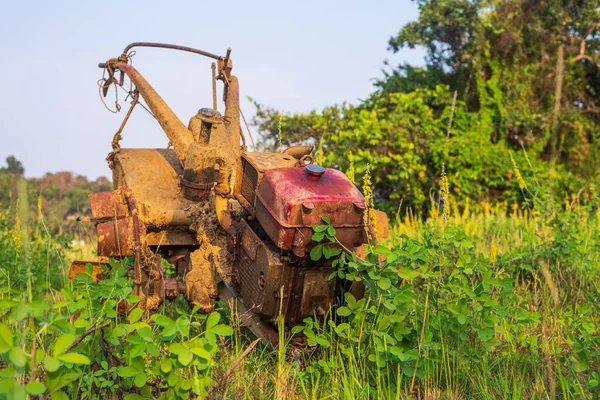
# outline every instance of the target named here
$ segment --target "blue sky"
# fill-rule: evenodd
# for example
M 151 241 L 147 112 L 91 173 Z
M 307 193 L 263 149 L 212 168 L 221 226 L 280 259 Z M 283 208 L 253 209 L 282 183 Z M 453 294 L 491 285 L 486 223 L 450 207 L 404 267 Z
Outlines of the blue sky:
M 221 2 L 111 1 L 94 2 L 78 1 L 4 2 L 0 26 L 0 54 L 4 55 L 0 67 L 0 166 L 8 155 L 14 155 L 24 163 L 27 176 L 41 176 L 46 172 L 69 170 L 93 178 L 111 175 L 105 160 L 114 133 L 118 128 L 128 106 L 121 101 L 123 112 L 111 115 L 103 106 L 98 96 L 97 81 L 102 75 L 96 64 L 119 55 L 126 44 L 135 41 L 154 41 L 185 45 L 220 54 L 231 46 L 235 74 L 240 80 L 241 97 L 250 96 L 260 103 L 289 112 L 302 112 L 345 101 L 354 104 L 373 91 L 372 79 L 381 76 L 382 62 L 423 64 L 423 50 L 407 50 L 395 55 L 387 50 L 387 40 L 407 22 L 417 18 L 417 6 L 408 0 L 354 1 L 256 1 Z M 134 64 L 185 123 L 199 108 L 211 106 L 210 75 L 210 60 L 192 54 L 140 48 L 133 60 Z M 166 139 L 150 116 L 138 106 L 124 132 L 123 147 L 165 147 Z M 242 108 L 248 119 L 253 115 L 253 107 L 245 99 Z

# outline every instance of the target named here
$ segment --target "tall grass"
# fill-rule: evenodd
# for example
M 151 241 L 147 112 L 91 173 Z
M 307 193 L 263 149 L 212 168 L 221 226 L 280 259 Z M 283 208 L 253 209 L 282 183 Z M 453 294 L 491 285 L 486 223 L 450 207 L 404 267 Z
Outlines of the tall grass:
M 426 221 L 408 215 L 393 224 L 387 246 L 398 260 L 398 266 L 416 271 L 421 275 L 399 281 L 392 289 L 367 291 L 364 302 L 356 307 L 348 317 L 330 316 L 324 320 L 308 320 L 305 325 L 319 338 L 320 346 L 300 350 L 282 347 L 275 352 L 261 344 L 253 349 L 234 370 L 222 387 L 210 393 L 212 398 L 402 399 L 409 398 L 432 399 L 442 398 L 479 399 L 517 398 L 595 398 L 600 388 L 600 290 L 597 282 L 600 275 L 600 217 L 598 209 L 569 205 L 558 209 L 535 212 L 514 207 L 483 205 L 476 214 L 467 207 L 453 207 L 444 219 L 435 215 Z M 44 228 L 42 215 L 38 221 L 30 221 L 27 235 L 23 235 L 16 208 L 0 213 L 0 302 L 13 298 L 28 304 L 39 299 L 49 303 L 65 300 L 64 293 L 77 293 L 78 289 L 65 279 L 69 258 L 80 256 L 69 238 L 51 237 Z M 229 316 L 234 335 L 220 340 L 216 363 L 209 373 L 213 383 L 224 379 L 223 374 L 250 344 L 253 338 L 234 315 Z M 31 342 L 36 334 L 29 319 L 16 319 L 0 307 L 0 322 L 20 331 L 22 343 Z M 70 395 L 106 398 L 121 393 L 93 387 L 91 381 L 81 377 L 79 383 L 70 387 Z M 465 290 L 476 288 L 478 297 L 468 297 L 453 280 L 456 276 L 465 281 Z M 407 253 L 420 251 L 426 260 L 407 261 Z M 385 307 L 390 298 L 406 300 L 395 304 L 394 311 Z M 92 374 L 98 367 L 93 364 L 82 369 L 84 374 Z M 164 307 L 163 313 L 176 317 L 175 307 Z M 0 371 L 6 366 L 7 356 L 1 355 Z M 457 312 L 459 304 L 465 304 L 467 309 Z M 195 373 L 191 367 L 186 374 L 191 378 Z M 487 278 L 490 286 L 479 287 Z M 52 345 L 39 340 L 35 340 L 42 346 Z M 474 310 L 482 304 L 484 312 Z M 68 292 L 57 292 L 63 286 Z
M 300 363 L 286 369 L 281 362 L 282 355 L 263 348 L 250 356 L 231 387 L 221 398 L 392 399 L 447 399 L 597 398 L 600 378 L 600 307 L 597 280 L 600 275 L 600 217 L 598 209 L 576 206 L 554 211 L 549 219 L 544 213 L 511 207 L 509 213 L 502 204 L 494 207 L 483 205 L 476 214 L 466 208 L 452 210 L 445 221 L 435 217 L 425 221 L 410 216 L 394 224 L 388 246 L 393 251 L 404 251 L 419 241 L 425 246 L 432 237 L 447 241 L 461 240 L 465 246 L 436 246 L 438 260 L 444 260 L 447 276 L 460 267 L 459 258 L 467 256 L 485 265 L 510 288 L 504 297 L 494 297 L 494 289 L 490 288 L 490 303 L 498 299 L 491 340 L 477 333 L 479 313 L 469 314 L 463 341 L 457 338 L 452 326 L 453 314 L 447 312 L 432 291 L 428 307 L 423 300 L 402 322 L 416 332 L 416 342 L 406 344 L 414 357 L 405 362 L 390 357 L 381 363 L 370 357 L 381 344 L 382 325 L 390 313 L 382 313 L 384 298 L 372 292 L 362 308 L 375 307 L 374 314 L 364 313 L 349 327 L 343 325 L 346 320 L 338 318 L 306 321 L 313 333 L 326 341 L 320 346 L 303 350 Z M 422 292 L 425 282 L 402 283 Z M 281 391 L 282 381 L 294 391 Z M 245 331 L 240 327 L 235 336 L 243 337 Z M 411 299 L 416 302 L 425 299 L 425 295 Z M 436 278 L 447 279 L 443 274 Z

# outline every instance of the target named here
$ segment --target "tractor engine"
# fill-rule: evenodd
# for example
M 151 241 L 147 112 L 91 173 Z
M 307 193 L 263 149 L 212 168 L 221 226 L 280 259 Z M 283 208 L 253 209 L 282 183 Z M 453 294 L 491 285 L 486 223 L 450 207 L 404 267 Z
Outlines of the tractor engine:
M 322 216 L 329 217 L 331 225 L 336 228 L 337 239 L 348 249 L 355 249 L 367 241 L 365 200 L 353 183 L 341 172 L 311 164 L 304 167 L 276 168 L 260 172 L 260 158 L 250 153 L 245 156 L 242 187 L 257 187 L 257 190 L 243 191 L 244 200 L 253 205 L 246 218 L 242 219 L 234 269 L 234 287 L 247 307 L 264 318 L 275 318 L 281 310 L 287 323 L 294 324 L 309 316 L 321 316 L 331 308 L 336 292 L 335 281 L 328 279 L 333 270 L 327 260 L 312 261 L 309 256 L 310 250 L 316 244 L 312 241 L 313 227 L 324 224 Z

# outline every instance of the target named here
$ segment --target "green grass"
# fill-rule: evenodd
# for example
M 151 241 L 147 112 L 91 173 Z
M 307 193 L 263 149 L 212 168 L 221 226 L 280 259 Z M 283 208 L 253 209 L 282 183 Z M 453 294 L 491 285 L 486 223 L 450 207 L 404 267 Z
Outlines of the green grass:
M 12 333 L 12 343 L 7 344 L 6 333 L 0 328 L 0 398 L 20 398 L 41 389 L 30 382 L 43 382 L 45 393 L 57 398 L 123 398 L 130 392 L 130 400 L 146 394 L 169 396 L 203 395 L 218 382 L 220 386 L 210 393 L 211 398 L 255 399 L 260 398 L 336 399 L 417 398 L 424 399 L 595 398 L 600 388 L 600 285 L 600 217 L 595 209 L 580 207 L 529 212 L 484 206 L 482 212 L 472 213 L 467 209 L 455 210 L 446 218 L 434 216 L 427 221 L 407 217 L 393 224 L 386 248 L 374 248 L 366 261 L 346 259 L 344 278 L 361 279 L 367 287 L 365 300 L 351 299 L 339 316 L 325 321 L 307 320 L 304 332 L 310 341 L 321 344 L 298 353 L 283 349 L 273 351 L 259 343 L 225 379 L 224 374 L 254 339 L 223 304 L 221 320 L 233 328 L 231 332 L 191 312 L 184 302 L 166 303 L 161 312 L 168 320 L 142 315 L 139 320 L 120 316 L 111 308 L 122 298 L 132 301 L 127 279 L 116 276 L 114 281 L 96 285 L 88 281 L 72 282 L 65 278 L 70 259 L 79 256 L 67 237 L 52 237 L 45 232 L 42 216 L 24 228 L 12 210 L 0 214 L 0 323 Z M 109 325 L 88 335 L 69 351 L 86 357 L 74 363 L 63 361 L 58 371 L 75 373 L 59 385 L 43 360 L 56 356 L 56 343 L 78 337 L 101 322 Z M 206 350 L 204 356 L 176 354 L 174 344 Z M 143 341 L 143 348 L 130 338 L 136 335 L 156 344 L 158 354 Z M 173 369 L 166 373 L 159 365 L 167 359 Z

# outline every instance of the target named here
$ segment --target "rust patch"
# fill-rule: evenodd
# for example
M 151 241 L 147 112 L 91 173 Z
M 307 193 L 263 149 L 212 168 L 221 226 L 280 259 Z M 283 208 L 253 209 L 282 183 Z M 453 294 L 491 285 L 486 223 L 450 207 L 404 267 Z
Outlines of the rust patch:
M 92 213 L 92 218 L 97 219 L 105 219 L 112 218 L 117 219 L 127 217 L 127 206 L 124 201 L 121 190 L 108 192 L 94 193 L 89 195 L 89 197 Z
M 97 226 L 98 242 L 97 253 L 99 256 L 110 257 L 122 257 L 134 255 L 134 232 L 133 219 L 129 217 L 122 219 L 99 223 Z
M 73 280 L 78 274 L 83 274 L 87 275 L 88 273 L 86 266 L 90 263 L 92 266 L 92 274 L 91 274 L 94 284 L 100 279 L 102 279 L 102 274 L 105 269 L 109 267 L 108 263 L 96 261 L 73 261 L 70 267 L 68 278 Z

